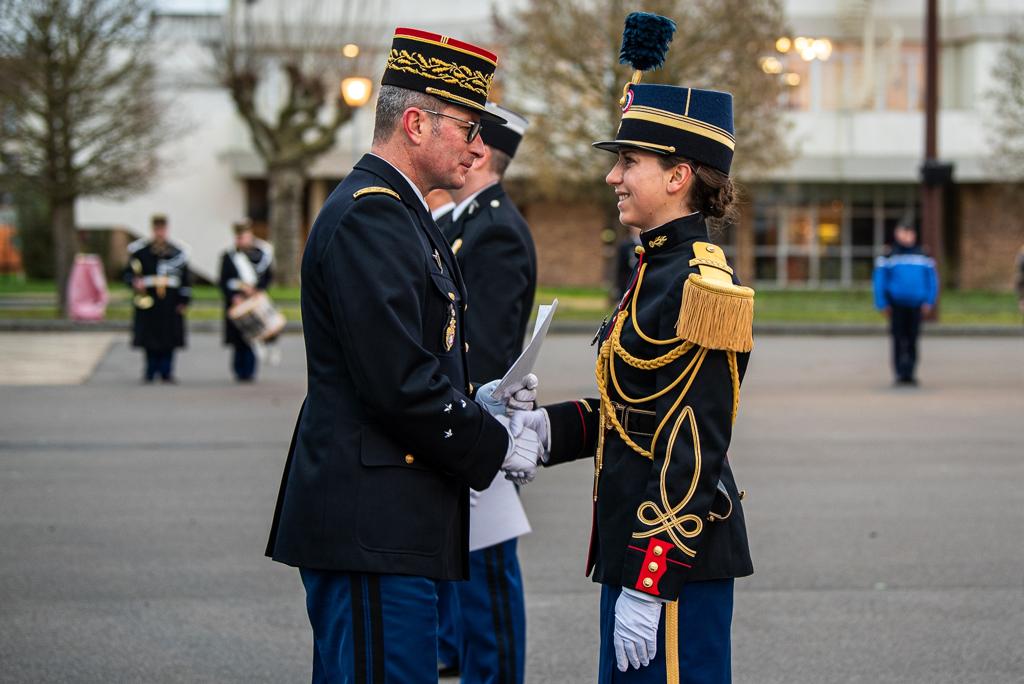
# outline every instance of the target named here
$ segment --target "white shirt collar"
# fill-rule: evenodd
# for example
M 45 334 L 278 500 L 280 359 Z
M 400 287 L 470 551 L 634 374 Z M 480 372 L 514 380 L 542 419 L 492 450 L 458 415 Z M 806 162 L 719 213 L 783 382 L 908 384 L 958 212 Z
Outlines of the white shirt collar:
M 440 217 L 453 210 L 456 205 L 454 201 L 450 201 L 438 207 L 431 212 L 432 218 L 436 221 Z
M 385 162 L 395 170 L 408 184 L 423 205 L 429 212 L 429 208 L 423 195 L 415 184 L 411 180 L 409 177 L 388 160 L 374 153 L 370 152 L 370 154 Z
M 453 221 L 457 220 L 468 207 L 471 202 L 476 199 L 477 196 L 485 190 L 497 184 L 498 180 L 484 186 L 456 205 L 452 212 L 452 217 Z

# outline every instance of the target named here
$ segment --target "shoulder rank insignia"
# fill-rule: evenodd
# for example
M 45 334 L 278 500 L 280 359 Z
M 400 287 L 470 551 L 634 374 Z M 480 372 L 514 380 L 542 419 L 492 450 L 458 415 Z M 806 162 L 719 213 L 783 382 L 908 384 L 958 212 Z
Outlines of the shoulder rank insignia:
M 393 197 L 396 199 L 401 200 L 400 195 L 395 191 L 389 188 L 378 186 L 371 186 L 360 189 L 353 193 L 353 198 L 358 199 L 363 196 L 373 194 L 385 194 Z
M 732 278 L 732 270 L 728 265 L 721 248 L 707 242 L 695 242 L 693 247 L 694 257 L 689 261 L 689 265 L 698 267 L 699 273 L 690 274 L 685 282 L 676 332 L 680 337 L 710 349 L 747 352 L 753 348 L 752 332 L 754 292 L 751 288 L 734 285 Z

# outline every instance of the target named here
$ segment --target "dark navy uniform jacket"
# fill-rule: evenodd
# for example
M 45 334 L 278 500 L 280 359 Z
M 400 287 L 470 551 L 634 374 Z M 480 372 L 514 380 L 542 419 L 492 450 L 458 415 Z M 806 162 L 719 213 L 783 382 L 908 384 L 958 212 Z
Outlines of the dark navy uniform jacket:
M 178 312 L 179 305 L 189 305 L 191 298 L 191 282 L 186 252 L 168 241 L 160 246 L 148 239 L 140 239 L 128 245 L 129 259 L 123 271 L 123 281 L 131 287 L 134 276 L 142 277 L 148 294 L 154 303 L 150 308 L 133 308 L 133 346 L 153 351 L 167 351 L 186 346 L 186 329 L 184 316 Z
M 645 253 L 624 306 L 628 314 L 617 336 L 611 325 L 600 333 L 610 346 L 617 340 L 622 353 L 613 353 L 612 371 L 607 380 L 608 399 L 617 407 L 618 419 L 631 440 L 654 457 L 645 457 L 634 451 L 610 425 L 604 430 L 600 472 L 596 475 L 594 525 L 587 570 L 596 582 L 633 588 L 675 601 L 684 582 L 746 576 L 753 573 L 740 495 L 727 457 L 737 388 L 750 354 L 705 349 L 680 340 L 675 334 L 684 282 L 698 268 L 690 264 L 696 243 L 709 240 L 703 218 L 697 213 L 641 234 Z M 551 424 L 552 453 L 548 465 L 595 456 L 598 445 L 600 399 L 587 399 L 547 406 Z M 652 436 L 659 433 L 652 450 Z
M 453 254 L 414 190 L 396 169 L 378 157 L 366 154 L 329 197 L 313 225 L 303 254 L 301 304 L 307 362 L 307 395 L 292 439 L 266 554 L 286 564 L 316 569 L 414 575 L 440 579 L 464 579 L 468 573 L 468 488 L 485 489 L 499 469 L 508 445 L 507 431 L 472 400 L 463 338 L 465 289 Z
M 473 338 L 470 360 L 473 376 L 479 383 L 502 377 L 520 355 L 535 296 L 537 263 L 534 245 L 527 223 L 498 183 L 482 190 L 456 221 L 445 230 L 456 256 L 471 298 L 467 314 L 467 323 Z

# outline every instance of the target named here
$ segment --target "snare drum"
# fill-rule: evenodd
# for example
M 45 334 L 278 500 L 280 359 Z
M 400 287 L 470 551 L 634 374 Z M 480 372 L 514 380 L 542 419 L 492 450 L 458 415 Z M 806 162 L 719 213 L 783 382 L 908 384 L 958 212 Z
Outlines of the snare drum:
M 268 295 L 264 292 L 257 292 L 256 294 L 242 301 L 228 310 L 228 317 L 240 331 L 242 335 L 249 343 L 270 341 L 283 331 L 286 324 L 286 318 L 274 306 Z

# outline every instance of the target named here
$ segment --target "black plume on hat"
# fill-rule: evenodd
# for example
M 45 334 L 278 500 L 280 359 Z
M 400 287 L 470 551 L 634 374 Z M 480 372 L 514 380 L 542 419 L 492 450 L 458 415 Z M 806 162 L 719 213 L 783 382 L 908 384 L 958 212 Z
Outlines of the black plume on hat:
M 651 13 L 641 12 L 633 12 L 626 17 L 619 59 L 620 63 L 631 65 L 635 70 L 644 71 L 659 68 L 663 63 L 676 28 L 675 22 L 665 17 Z

